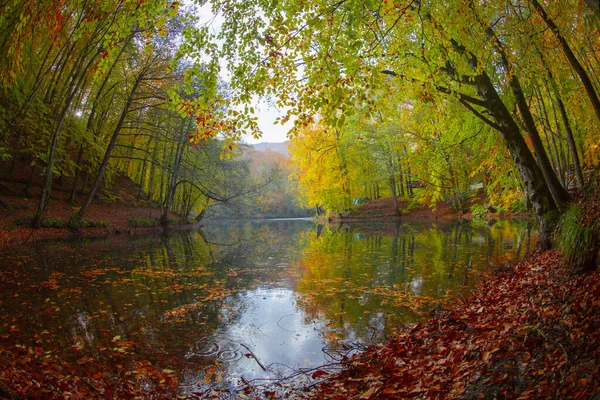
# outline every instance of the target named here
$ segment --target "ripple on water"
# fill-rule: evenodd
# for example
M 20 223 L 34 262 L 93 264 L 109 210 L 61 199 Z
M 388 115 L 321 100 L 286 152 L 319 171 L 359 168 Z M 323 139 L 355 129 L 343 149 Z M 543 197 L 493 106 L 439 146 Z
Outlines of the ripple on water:
M 207 357 L 212 356 L 218 354 L 220 347 L 217 343 L 212 341 L 203 339 L 199 341 L 194 345 L 190 349 L 184 358 L 201 357 Z
M 228 339 L 216 338 L 204 339 L 197 342 L 193 345 L 185 356 L 186 359 L 197 357 L 214 357 L 223 362 L 231 362 L 240 360 L 243 356 L 241 349 L 241 345 Z
M 241 351 L 239 350 L 240 349 L 236 350 L 230 349 L 232 350 L 224 350 L 220 352 L 219 353 L 217 357 L 220 361 L 226 362 L 230 362 L 237 361 L 241 359 L 243 355 Z

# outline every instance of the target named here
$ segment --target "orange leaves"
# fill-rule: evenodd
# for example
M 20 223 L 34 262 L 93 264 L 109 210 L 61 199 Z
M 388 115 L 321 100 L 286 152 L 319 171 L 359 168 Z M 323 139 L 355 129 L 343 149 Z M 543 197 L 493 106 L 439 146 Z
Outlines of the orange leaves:
M 59 289 L 59 286 L 57 280 L 58 279 L 64 276 L 64 274 L 57 272 L 53 272 L 48 279 L 40 284 L 43 287 L 50 289 L 55 290 Z

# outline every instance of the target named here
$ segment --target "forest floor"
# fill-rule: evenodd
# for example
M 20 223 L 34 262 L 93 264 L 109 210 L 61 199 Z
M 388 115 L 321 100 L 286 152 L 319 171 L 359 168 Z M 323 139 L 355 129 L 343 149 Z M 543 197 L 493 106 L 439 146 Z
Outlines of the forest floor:
M 439 202 L 434 209 L 423 205 L 412 206 L 407 200 L 399 200 L 398 206 L 401 211 L 399 216 L 396 214 L 394 201 L 392 197 L 374 200 L 358 205 L 356 205 L 352 213 L 340 216 L 334 215 L 332 219 L 347 222 L 367 220 L 374 221 L 389 221 L 393 220 L 413 222 L 421 222 L 442 221 L 461 219 L 470 219 L 474 218 L 473 214 L 456 212 L 445 203 Z M 490 212 L 484 217 L 489 219 L 512 218 L 525 218 L 529 217 L 529 213 L 504 213 Z M 487 199 L 485 195 L 481 194 L 468 203 L 469 207 L 476 204 L 486 206 Z
M 33 185 L 28 194 L 24 195 L 26 184 L 22 181 L 11 179 L 0 180 L 0 248 L 9 245 L 18 245 L 46 239 L 63 239 L 75 236 L 92 237 L 100 237 L 115 234 L 127 234 L 153 232 L 163 230 L 158 224 L 160 213 L 159 205 L 143 200 L 136 200 L 137 187 L 131 180 L 125 177 L 116 177 L 110 199 L 105 197 L 94 201 L 87 210 L 85 218 L 103 226 L 97 227 L 76 229 L 43 227 L 38 229 L 29 229 L 28 222 L 36 211 L 40 196 L 40 188 Z M 68 202 L 69 192 L 66 184 L 63 188 L 56 184 L 44 214 L 51 224 L 60 221 L 67 223 L 77 209 L 77 205 L 83 203 L 84 198 L 79 195 L 73 205 Z M 130 225 L 133 220 L 149 222 L 153 220 L 158 226 L 135 227 Z M 172 225 L 180 228 L 198 226 L 196 225 L 180 225 L 178 215 L 171 213 Z

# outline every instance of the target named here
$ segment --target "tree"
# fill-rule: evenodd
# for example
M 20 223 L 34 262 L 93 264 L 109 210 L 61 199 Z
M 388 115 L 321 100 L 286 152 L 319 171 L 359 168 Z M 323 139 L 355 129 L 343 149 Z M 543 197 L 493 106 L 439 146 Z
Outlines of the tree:
M 212 2 L 215 9 L 222 9 L 225 20 L 221 33 L 224 40 L 223 55 L 229 57 L 233 88 L 243 93 L 240 98 L 248 97 L 252 94 L 277 94 L 279 106 L 289 108 L 296 119 L 297 131 L 310 124 L 318 113 L 326 125 L 341 128 L 353 114 L 359 113 L 365 118 L 374 118 L 378 109 L 386 102 L 397 103 L 407 96 L 414 101 L 441 101 L 437 93 L 461 104 L 471 113 L 499 133 L 516 166 L 541 225 L 541 244 L 549 248 L 556 213 L 568 196 L 556 178 L 547 159 L 529 106 L 520 75 L 527 76 L 534 69 L 516 63 L 514 55 L 522 50 L 516 46 L 518 33 L 510 30 L 535 23 L 534 18 L 520 19 L 518 25 L 513 25 L 516 13 L 530 12 L 523 4 L 510 8 L 499 2 L 466 5 L 462 2 L 443 3 L 418 1 L 396 2 L 358 2 L 343 0 L 332 4 L 324 2 L 307 3 L 291 0 L 275 4 L 267 1 L 231 3 Z M 522 125 L 530 135 L 529 139 L 537 149 L 535 158 L 523 134 Z M 515 103 L 518 107 L 520 116 L 510 111 Z M 540 40 L 542 36 L 537 33 L 530 40 Z

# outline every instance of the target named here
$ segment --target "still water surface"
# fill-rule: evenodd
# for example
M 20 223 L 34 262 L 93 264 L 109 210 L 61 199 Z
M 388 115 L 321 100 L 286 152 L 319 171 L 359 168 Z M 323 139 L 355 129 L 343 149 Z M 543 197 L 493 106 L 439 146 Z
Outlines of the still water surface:
M 208 385 L 240 385 L 243 379 L 282 377 L 330 362 L 358 345 L 382 341 L 396 326 L 423 318 L 438 302 L 460 299 L 460 293 L 472 286 L 488 266 L 520 258 L 532 248 L 535 239 L 524 220 L 499 221 L 476 227 L 465 221 L 441 228 L 434 225 L 382 224 L 343 226 L 322 226 L 306 220 L 273 221 L 208 224 L 201 230 L 162 235 L 89 240 L 48 242 L 2 250 L 0 254 L 0 335 L 26 345 L 50 347 L 73 359 L 108 351 L 122 363 L 143 359 L 177 372 L 184 392 L 202 392 Z

